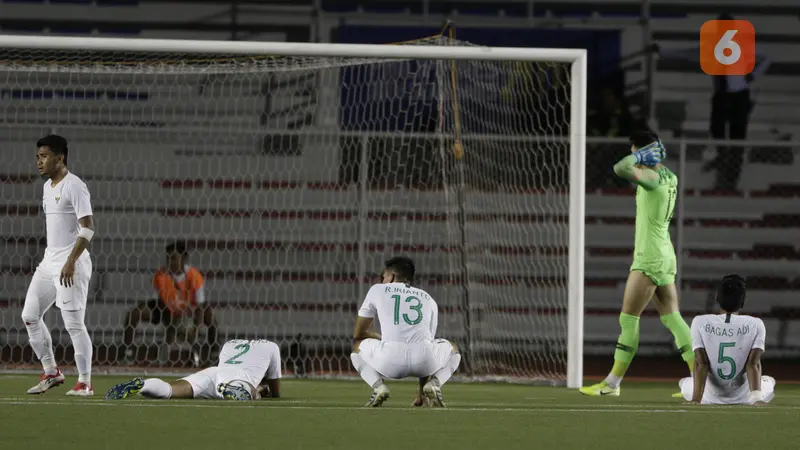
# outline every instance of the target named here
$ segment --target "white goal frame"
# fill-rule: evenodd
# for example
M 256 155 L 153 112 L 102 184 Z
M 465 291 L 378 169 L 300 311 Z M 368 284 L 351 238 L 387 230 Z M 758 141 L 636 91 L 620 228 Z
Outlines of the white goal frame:
M 587 85 L 587 51 L 583 49 L 522 48 L 467 46 L 432 46 L 308 43 L 143 39 L 80 37 L 55 37 L 0 35 L 0 48 L 39 50 L 77 50 L 212 54 L 266 55 L 285 56 L 400 59 L 511 61 L 533 61 L 571 63 L 570 134 L 556 139 L 569 139 L 570 149 L 569 196 L 568 305 L 567 388 L 580 388 L 583 380 L 583 356 L 584 272 L 586 109 Z

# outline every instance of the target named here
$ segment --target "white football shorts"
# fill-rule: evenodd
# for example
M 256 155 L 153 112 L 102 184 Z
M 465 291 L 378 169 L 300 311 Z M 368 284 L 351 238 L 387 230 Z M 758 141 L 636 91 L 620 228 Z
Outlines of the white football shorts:
M 400 379 L 408 377 L 429 377 L 442 368 L 448 363 L 453 352 L 453 348 L 450 342 L 444 339 L 437 339 L 433 341 L 407 344 L 402 342 L 385 342 L 375 339 L 364 339 L 359 346 L 359 354 L 368 365 L 385 377 L 395 379 Z
M 223 399 L 222 395 L 218 391 L 218 385 L 238 381 L 250 386 L 252 393 L 254 388 L 251 383 L 247 380 L 247 375 L 239 370 L 216 367 L 210 367 L 190 375 L 181 379 L 188 382 L 192 387 L 194 398 L 211 399 Z
M 75 266 L 75 272 L 72 286 L 67 287 L 61 284 L 60 279 L 61 270 L 66 262 L 66 258 L 46 256 L 36 268 L 27 292 L 25 303 L 34 302 L 39 311 L 46 311 L 54 302 L 59 309 L 69 311 L 81 310 L 86 308 L 92 271 L 92 261 L 87 251 L 77 259 Z
M 743 386 L 743 388 L 724 397 L 719 395 L 710 388 L 707 382 L 701 404 L 727 405 L 742 404 L 750 404 L 750 390 L 748 385 Z M 761 376 L 761 389 L 763 401 L 767 403 L 774 399 L 776 382 L 775 379 L 769 376 Z M 691 401 L 693 394 L 693 378 L 687 377 L 680 380 L 679 384 L 684 400 Z

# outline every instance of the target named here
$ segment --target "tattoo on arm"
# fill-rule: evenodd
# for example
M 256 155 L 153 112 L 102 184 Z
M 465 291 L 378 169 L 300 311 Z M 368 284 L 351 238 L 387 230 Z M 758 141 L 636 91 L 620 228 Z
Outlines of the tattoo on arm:
M 709 369 L 709 363 L 707 353 L 704 348 L 699 348 L 695 350 L 695 357 L 693 379 L 694 384 L 692 401 L 701 402 L 703 397 L 704 392 Z
M 78 237 L 72 250 L 70 254 L 69 259 L 74 262 L 80 257 L 89 245 L 89 241 L 82 237 Z M 78 220 L 79 225 L 83 228 L 87 228 L 94 231 L 94 224 L 92 216 L 85 216 Z

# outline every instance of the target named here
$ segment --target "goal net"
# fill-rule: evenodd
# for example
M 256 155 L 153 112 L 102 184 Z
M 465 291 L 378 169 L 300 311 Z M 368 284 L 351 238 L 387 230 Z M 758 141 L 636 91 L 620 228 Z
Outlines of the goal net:
M 111 369 L 146 366 L 153 370 L 191 368 L 214 356 L 212 344 L 234 338 L 267 338 L 281 345 L 285 372 L 317 376 L 354 374 L 349 361 L 353 323 L 361 300 L 391 255 L 413 257 L 419 273 L 414 283 L 431 293 L 440 306 L 438 334 L 457 343 L 464 354 L 461 376 L 564 381 L 570 358 L 580 361 L 581 311 L 568 308 L 581 300 L 582 268 L 572 268 L 582 252 L 580 197 L 570 202 L 571 157 L 582 144 L 575 120 L 584 112 L 582 100 L 575 103 L 576 81 L 569 53 L 554 60 L 486 57 L 487 49 L 440 37 L 398 46 L 360 46 L 346 55 L 326 52 L 348 46 L 305 44 L 295 56 L 289 44 L 213 43 L 230 49 L 213 52 L 196 42 L 193 50 L 167 52 L 162 45 L 132 49 L 67 45 L 57 37 L 33 49 L 0 40 L 2 166 L 0 170 L 2 257 L 0 347 L 6 368 L 37 367 L 20 314 L 30 278 L 45 250 L 44 223 L 40 203 L 43 182 L 35 175 L 35 140 L 50 132 L 65 136 L 70 142 L 69 169 L 88 183 L 98 231 L 90 247 L 94 268 L 85 322 L 94 342 L 96 364 Z M 185 242 L 187 261 L 204 276 L 206 308 L 166 311 L 153 284 L 154 274 L 167 263 L 166 245 Z M 71 365 L 71 343 L 56 308 L 45 314 L 59 361 Z M 438 47 L 453 59 L 423 52 Z M 381 58 L 375 48 L 391 53 Z M 568 256 L 571 243 L 580 247 Z

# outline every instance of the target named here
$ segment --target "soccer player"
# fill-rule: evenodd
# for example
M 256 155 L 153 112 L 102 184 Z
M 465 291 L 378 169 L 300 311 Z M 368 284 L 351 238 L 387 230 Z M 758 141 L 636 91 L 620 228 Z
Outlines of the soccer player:
M 77 383 L 67 394 L 73 396 L 92 396 L 93 392 L 91 383 L 92 343 L 84 323 L 89 284 L 92 272 L 92 263 L 87 248 L 95 232 L 89 192 L 85 183 L 68 170 L 68 144 L 66 139 L 57 135 L 48 135 L 37 142 L 36 162 L 40 175 L 46 179 L 43 188 L 43 210 L 46 220 L 46 250 L 42 260 L 36 269 L 26 295 L 22 315 L 29 337 L 30 344 L 44 368 L 39 383 L 26 392 L 30 394 L 41 394 L 65 381 L 64 375 L 55 363 L 50 332 L 42 318 L 54 302 L 59 309 L 74 348 L 74 356 L 79 375 Z
M 438 306 L 432 297 L 422 289 L 412 286 L 415 270 L 414 261 L 405 257 L 394 257 L 386 262 L 382 277 L 382 282 L 371 287 L 359 311 L 354 328 L 354 343 L 351 361 L 362 378 L 374 391 L 366 406 L 379 407 L 390 397 L 390 391 L 384 383 L 384 378 L 400 379 L 412 376 L 420 379 L 420 392 L 413 405 L 421 407 L 423 397 L 428 399 L 432 406 L 445 407 L 441 389 L 460 365 L 461 356 L 456 346 L 445 339 L 435 339 L 438 322 Z M 376 316 L 380 324 L 382 335 L 369 329 Z
M 122 399 L 138 394 L 145 397 L 161 399 L 176 398 L 226 399 L 233 400 L 250 400 L 265 397 L 280 398 L 281 363 L 279 346 L 275 343 L 265 340 L 232 340 L 224 343 L 217 366 L 208 368 L 181 379 L 169 382 L 154 378 L 146 379 L 138 378 L 116 385 L 104 397 L 111 400 Z
M 764 405 L 774 399 L 775 379 L 768 376 L 762 376 L 761 357 L 764 351 L 766 334 L 763 321 L 758 318 L 739 314 L 745 303 L 746 287 L 744 279 L 738 275 L 729 275 L 724 277 L 717 291 L 716 300 L 721 309 L 721 314 L 708 314 L 695 317 L 691 325 L 692 343 L 695 354 L 695 365 L 693 377 L 683 378 L 679 384 L 683 398 L 693 404 L 739 404 Z M 708 352 L 712 353 L 713 357 L 709 359 Z
M 637 184 L 634 256 L 624 291 L 622 310 L 619 319 L 621 330 L 614 356 L 614 365 L 606 379 L 600 383 L 579 389 L 582 394 L 593 396 L 619 396 L 621 382 L 635 355 L 639 342 L 639 317 L 652 299 L 663 323 L 673 335 L 682 358 L 692 371 L 694 358 L 691 346 L 691 335 L 689 327 L 680 314 L 677 292 L 675 285 L 676 265 L 676 255 L 670 239 L 669 226 L 673 214 L 679 179 L 662 162 L 666 157 L 666 150 L 655 134 L 646 131 L 633 134 L 630 139 L 632 153 L 621 160 L 613 167 L 617 176 Z

